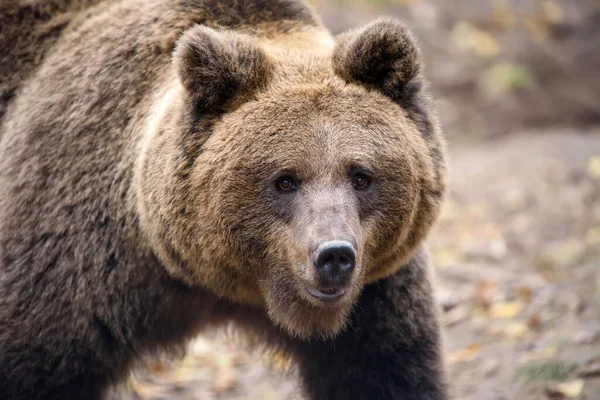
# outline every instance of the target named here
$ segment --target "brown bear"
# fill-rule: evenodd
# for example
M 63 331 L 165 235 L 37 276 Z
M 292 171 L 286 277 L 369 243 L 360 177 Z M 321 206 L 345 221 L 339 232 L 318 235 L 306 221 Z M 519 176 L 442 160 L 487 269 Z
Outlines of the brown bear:
M 416 45 L 406 27 L 387 17 L 333 38 L 306 6 L 291 0 L 10 0 L 0 3 L 0 395 L 4 399 L 99 399 L 126 377 L 134 362 L 144 355 L 176 348 L 206 327 L 235 323 L 250 337 L 287 352 L 294 358 L 304 393 L 308 399 L 446 399 L 437 316 L 423 242 L 440 209 L 446 185 L 443 140 L 427 96 Z

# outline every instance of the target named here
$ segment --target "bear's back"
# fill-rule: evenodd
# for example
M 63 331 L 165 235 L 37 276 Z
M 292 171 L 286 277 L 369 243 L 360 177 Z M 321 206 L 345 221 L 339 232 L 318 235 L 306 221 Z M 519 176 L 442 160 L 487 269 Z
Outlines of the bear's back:
M 54 45 L 65 28 L 83 10 L 106 0 L 9 0 L 0 2 L 0 126 L 7 108 L 20 86 L 41 63 L 48 49 Z
M 135 3 L 136 0 L 5 0 L 0 3 L 0 128 L 8 107 L 22 85 L 41 64 L 49 51 L 57 42 L 65 30 L 70 29 L 114 4 Z M 265 22 L 290 21 L 314 25 L 314 15 L 298 2 L 291 0 L 266 1 L 262 0 L 240 2 L 232 0 L 197 0 L 184 2 L 164 0 L 157 2 L 151 1 L 143 2 L 148 13 L 143 12 L 139 15 L 155 13 L 157 17 L 166 20 L 162 46 L 170 50 L 182 29 L 194 22 L 234 28 L 243 25 L 255 26 Z M 160 9 L 168 12 L 156 13 Z M 282 25 L 281 30 L 288 29 Z

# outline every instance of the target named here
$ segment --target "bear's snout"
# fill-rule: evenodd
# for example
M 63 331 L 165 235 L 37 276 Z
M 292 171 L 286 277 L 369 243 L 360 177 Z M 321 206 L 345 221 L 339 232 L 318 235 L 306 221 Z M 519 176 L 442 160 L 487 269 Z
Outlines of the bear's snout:
M 346 293 L 351 277 L 356 265 L 357 258 L 356 251 L 353 245 L 347 241 L 341 240 L 332 240 L 321 243 L 313 252 L 312 262 L 317 274 L 317 283 L 316 287 L 309 286 L 306 289 L 309 294 L 318 299 L 324 301 L 329 301 L 336 300 L 341 297 Z

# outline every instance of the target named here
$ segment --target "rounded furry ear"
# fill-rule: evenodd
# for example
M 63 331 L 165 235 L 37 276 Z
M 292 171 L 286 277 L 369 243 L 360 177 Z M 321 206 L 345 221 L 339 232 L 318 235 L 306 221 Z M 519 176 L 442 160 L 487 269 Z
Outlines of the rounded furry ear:
M 187 30 L 178 41 L 174 54 L 174 62 L 188 98 L 197 109 L 205 112 L 226 110 L 247 100 L 258 90 L 266 86 L 270 78 L 272 67 L 267 55 L 246 35 L 225 31 L 219 31 L 200 25 Z
M 365 26 L 348 31 L 338 36 L 333 55 L 333 66 L 336 74 L 348 82 L 354 82 L 377 88 L 395 101 L 400 101 L 408 84 L 418 77 L 420 69 L 419 52 L 412 35 L 402 23 L 392 18 L 381 18 Z M 416 88 L 412 88 L 411 92 Z

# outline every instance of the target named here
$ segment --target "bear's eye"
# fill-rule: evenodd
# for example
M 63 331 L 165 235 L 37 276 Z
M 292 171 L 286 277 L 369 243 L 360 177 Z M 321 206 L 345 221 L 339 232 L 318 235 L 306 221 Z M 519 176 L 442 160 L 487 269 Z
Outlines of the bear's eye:
M 352 178 L 352 183 L 355 190 L 364 190 L 369 187 L 370 182 L 370 178 L 366 175 L 362 173 L 356 173 Z
M 278 179 L 276 183 L 278 189 L 282 191 L 292 191 L 297 189 L 297 184 L 294 178 L 293 178 L 289 176 L 283 176 L 279 178 Z

